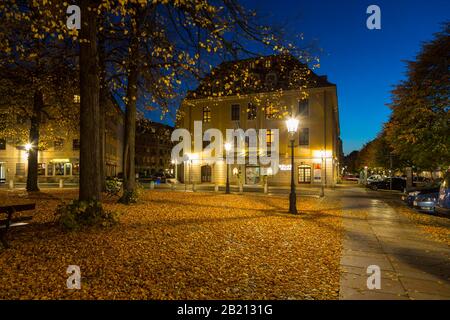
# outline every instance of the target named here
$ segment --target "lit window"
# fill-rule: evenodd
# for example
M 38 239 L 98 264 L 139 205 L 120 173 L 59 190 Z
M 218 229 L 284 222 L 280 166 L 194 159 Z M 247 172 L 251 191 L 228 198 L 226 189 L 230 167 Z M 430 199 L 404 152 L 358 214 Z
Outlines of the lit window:
M 64 176 L 64 163 L 56 163 L 54 164 L 55 170 L 55 175 L 62 176 Z
M 274 134 L 272 130 L 270 129 L 269 128 L 266 132 L 266 142 L 268 147 L 270 147 L 273 142 Z
M 270 60 L 266 60 L 265 63 L 265 67 L 267 68 L 271 68 L 271 61 Z
M 204 107 L 203 110 L 203 121 L 204 123 L 208 123 L 211 122 L 211 111 L 209 107 Z
M 45 170 L 46 164 L 44 163 L 38 163 L 38 175 L 43 176 L 45 175 Z
M 72 175 L 79 175 L 80 170 L 79 163 L 73 163 L 72 168 Z
M 80 103 L 81 100 L 80 95 L 74 95 L 73 102 L 76 103 Z

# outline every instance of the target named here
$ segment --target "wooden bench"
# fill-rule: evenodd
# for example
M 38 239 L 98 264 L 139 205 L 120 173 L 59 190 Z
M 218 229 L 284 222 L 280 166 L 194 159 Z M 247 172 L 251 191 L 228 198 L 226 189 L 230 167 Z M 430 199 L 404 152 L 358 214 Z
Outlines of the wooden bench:
M 9 247 L 7 240 L 7 234 L 10 228 L 13 227 L 23 226 L 29 224 L 24 221 L 28 221 L 32 219 L 32 216 L 27 216 L 15 217 L 15 214 L 18 212 L 26 211 L 35 209 L 35 204 L 33 203 L 31 204 L 23 204 L 4 206 L 0 206 L 0 214 L 6 214 L 6 219 L 0 219 L 0 240 L 4 247 L 7 248 Z

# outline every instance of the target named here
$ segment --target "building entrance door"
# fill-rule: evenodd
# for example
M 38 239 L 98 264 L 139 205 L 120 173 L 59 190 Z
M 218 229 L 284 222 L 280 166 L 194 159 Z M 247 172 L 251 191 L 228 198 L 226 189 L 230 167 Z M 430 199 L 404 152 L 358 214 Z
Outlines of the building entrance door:
M 6 164 L 4 163 L 0 163 L 0 183 L 5 183 L 6 179 Z
M 211 182 L 211 178 L 212 174 L 211 166 L 207 165 L 201 167 L 201 182 Z
M 298 168 L 298 183 L 301 184 L 307 184 L 311 183 L 311 167 L 307 165 L 300 165 Z
M 260 183 L 260 167 L 254 166 L 250 166 L 245 168 L 245 183 L 248 185 L 256 185 Z

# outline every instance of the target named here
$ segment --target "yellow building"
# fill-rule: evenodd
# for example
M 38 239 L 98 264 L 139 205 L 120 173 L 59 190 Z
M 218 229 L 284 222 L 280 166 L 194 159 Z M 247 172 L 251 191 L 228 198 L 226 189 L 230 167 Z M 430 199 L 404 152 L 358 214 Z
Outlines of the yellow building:
M 342 144 L 340 138 L 337 86 L 327 81 L 326 77 L 317 76 L 304 65 L 291 56 L 276 56 L 222 63 L 203 80 L 195 91 L 190 92 L 180 108 L 180 118 L 177 128 L 185 128 L 194 135 L 194 121 L 202 121 L 202 129 L 217 128 L 225 135 L 226 129 L 267 129 L 266 141 L 273 144 L 273 129 L 279 129 L 279 171 L 272 176 L 265 166 L 245 164 L 229 164 L 230 180 L 231 184 L 257 185 L 262 184 L 267 174 L 270 185 L 290 185 L 291 159 L 290 144 L 285 121 L 290 115 L 300 120 L 298 130 L 295 136 L 295 163 L 294 167 L 295 181 L 299 184 L 325 184 L 332 187 L 339 179 L 339 160 L 342 154 Z M 181 164 L 178 171 L 180 180 L 185 182 L 225 184 L 226 179 L 226 164 L 221 161 L 211 165 L 206 165 L 203 153 L 191 155 L 190 160 Z M 226 91 L 231 85 L 226 80 L 234 77 L 235 88 L 231 91 Z M 242 77 L 247 78 L 243 84 Z
M 80 142 L 78 133 L 74 133 L 69 131 L 61 132 L 59 136 L 51 142 L 48 148 L 38 151 L 38 182 L 56 183 L 62 180 L 67 182 L 78 183 L 80 170 L 79 159 Z M 104 147 L 105 153 L 105 175 L 108 177 L 115 176 L 122 171 L 123 161 L 123 139 L 124 133 L 123 112 L 112 103 L 108 103 L 105 124 L 105 143 Z M 26 182 L 28 153 L 23 142 L 19 142 L 15 139 L 0 139 L 0 183 L 4 183 L 9 184 L 9 181 L 20 182 Z M 79 96 L 75 96 L 75 102 L 79 104 Z M 26 129 L 27 122 L 22 124 Z M 45 139 L 45 135 L 40 138 Z

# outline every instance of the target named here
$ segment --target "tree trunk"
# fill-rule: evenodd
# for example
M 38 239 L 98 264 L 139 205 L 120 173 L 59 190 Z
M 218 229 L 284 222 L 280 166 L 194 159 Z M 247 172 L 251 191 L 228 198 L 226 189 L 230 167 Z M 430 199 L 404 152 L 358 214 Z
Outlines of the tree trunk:
M 80 44 L 80 93 L 81 97 L 80 110 L 80 176 L 79 199 L 83 201 L 97 200 L 101 200 L 101 173 L 100 162 L 101 158 L 100 149 L 100 132 L 98 128 L 100 120 L 99 90 L 99 74 L 97 44 L 97 33 L 96 4 L 92 4 L 92 1 L 86 0 L 81 0 L 81 9 L 82 25 L 79 38 L 83 40 Z M 91 6 L 90 10 L 87 9 Z
M 125 203 L 129 203 L 132 194 L 135 190 L 136 183 L 135 174 L 135 143 L 136 121 L 137 88 L 138 77 L 139 73 L 137 63 L 136 65 L 138 50 L 138 40 L 134 37 L 131 42 L 130 51 L 130 60 L 128 77 L 127 82 L 127 94 L 126 96 L 127 100 L 125 120 L 124 147 L 124 190 L 121 202 Z
M 99 124 L 100 150 L 100 180 L 102 193 L 106 191 L 106 174 L 105 170 L 106 160 L 106 135 L 105 137 L 106 132 L 105 127 L 106 107 L 107 99 L 105 95 L 106 93 L 104 89 L 100 89 L 100 120 Z
M 105 124 L 107 111 L 108 95 L 108 90 L 106 80 L 105 45 L 104 40 L 104 36 L 100 35 L 99 38 L 99 47 L 98 45 L 99 53 L 100 81 L 100 121 L 99 125 L 100 145 L 100 174 L 101 188 L 102 192 L 106 192 L 106 169 L 105 171 L 106 163 L 106 128 Z
M 31 117 L 31 124 L 29 134 L 29 143 L 32 145 L 28 152 L 28 159 L 27 182 L 26 188 L 28 192 L 39 191 L 38 182 L 38 149 L 39 139 L 40 117 L 44 102 L 43 101 L 43 96 L 42 91 L 36 90 L 34 94 L 33 109 L 33 113 Z
M 127 101 L 125 125 L 124 150 L 124 192 L 128 193 L 132 193 L 135 189 L 136 182 L 135 181 L 135 142 L 136 120 L 136 110 L 137 88 L 138 71 L 136 66 L 133 65 L 130 69 L 130 72 L 128 78 Z

